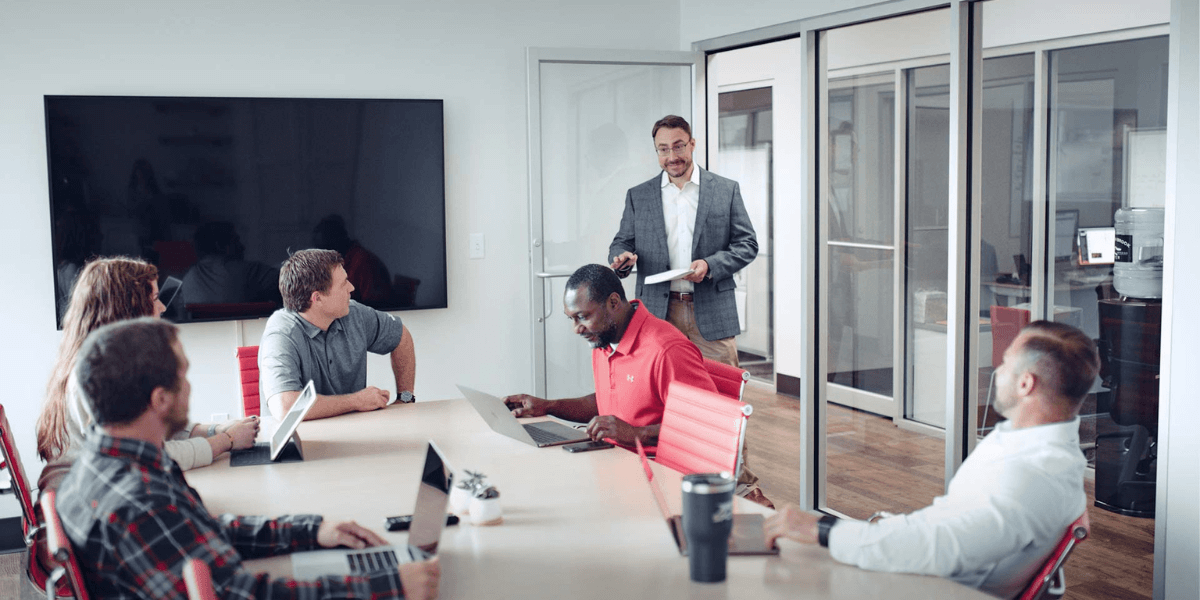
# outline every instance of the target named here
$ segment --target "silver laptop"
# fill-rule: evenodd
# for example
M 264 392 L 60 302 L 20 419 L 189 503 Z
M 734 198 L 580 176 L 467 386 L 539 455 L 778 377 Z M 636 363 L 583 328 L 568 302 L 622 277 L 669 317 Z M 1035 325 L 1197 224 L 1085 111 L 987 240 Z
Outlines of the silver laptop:
M 765 518 L 760 514 L 734 514 L 733 519 L 733 526 L 729 541 L 729 555 L 775 555 L 779 553 L 778 547 L 768 547 L 763 527 Z M 681 515 L 670 514 L 664 494 L 654 475 L 645 452 L 639 442 L 637 448 L 640 461 L 656 502 L 676 543 L 681 555 L 687 556 L 688 552 L 686 536 L 684 532 Z
M 302 461 L 303 456 L 299 438 L 295 437 L 295 432 L 309 410 L 315 403 L 317 396 L 313 382 L 311 379 L 304 388 L 272 436 L 269 443 L 263 442 L 242 450 L 235 450 L 230 453 L 230 466 L 239 466 Z
M 458 384 L 459 389 L 474 408 L 491 428 L 496 432 L 537 447 L 553 446 L 590 440 L 589 436 L 584 432 L 554 421 L 548 421 L 525 424 L 520 423 L 501 399 L 496 397 Z
M 430 439 L 428 446 L 409 533 L 407 546 L 380 546 L 360 550 L 340 549 L 302 552 L 291 555 L 293 575 L 298 579 L 312 579 L 327 575 L 361 575 L 395 567 L 404 563 L 421 561 L 435 556 L 446 519 L 449 495 L 453 479 L 452 472 L 437 446 Z

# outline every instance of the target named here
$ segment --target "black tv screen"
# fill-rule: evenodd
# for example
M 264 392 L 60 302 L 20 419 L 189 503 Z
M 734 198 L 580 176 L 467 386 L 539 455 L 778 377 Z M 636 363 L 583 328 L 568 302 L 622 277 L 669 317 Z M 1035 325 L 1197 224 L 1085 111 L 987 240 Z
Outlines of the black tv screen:
M 121 255 L 140 257 L 158 266 L 161 287 L 169 276 L 183 281 L 165 316 L 178 322 L 251 318 L 268 315 L 281 305 L 277 269 L 292 251 L 316 247 L 338 250 L 344 257 L 356 300 L 385 311 L 447 307 L 443 103 L 439 100 L 334 99 L 87 96 L 45 96 L 56 307 L 60 326 L 74 280 L 91 257 Z

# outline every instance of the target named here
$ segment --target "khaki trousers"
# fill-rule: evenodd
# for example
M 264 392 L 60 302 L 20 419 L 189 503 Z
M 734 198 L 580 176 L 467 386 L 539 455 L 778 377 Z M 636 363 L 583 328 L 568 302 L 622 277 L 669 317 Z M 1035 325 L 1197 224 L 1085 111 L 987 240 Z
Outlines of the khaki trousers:
M 705 358 L 738 367 L 739 365 L 735 338 L 731 337 L 713 341 L 707 340 L 701 335 L 695 321 L 694 305 L 691 301 L 679 300 L 671 298 L 669 302 L 667 320 L 678 329 L 694 343 Z M 753 473 L 746 462 L 747 448 L 743 445 L 742 453 L 743 463 L 738 481 L 737 492 L 740 497 L 757 488 L 758 477 Z

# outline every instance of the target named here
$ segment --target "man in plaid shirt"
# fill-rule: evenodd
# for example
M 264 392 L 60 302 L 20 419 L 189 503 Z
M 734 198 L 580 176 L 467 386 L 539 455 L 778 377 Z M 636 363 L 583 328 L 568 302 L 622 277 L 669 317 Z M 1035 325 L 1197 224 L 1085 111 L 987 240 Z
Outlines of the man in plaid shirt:
M 436 598 L 440 572 L 437 558 L 363 576 L 327 576 L 308 582 L 251 573 L 242 566 L 242 559 L 341 545 L 356 548 L 387 544 L 379 535 L 352 522 L 326 522 L 316 514 L 275 518 L 226 516 L 214 517 L 206 510 L 197 492 L 188 486 L 179 467 L 163 452 L 163 439 L 187 424 L 190 386 L 186 378 L 188 361 L 177 338 L 177 328 L 168 322 L 147 318 L 110 324 L 92 333 L 79 351 L 74 374 L 93 411 L 95 423 L 74 466 L 59 489 L 57 508 L 80 563 L 91 594 L 102 599 L 187 599 L 181 572 L 186 559 L 197 558 L 209 565 L 218 597 L 228 599 Z

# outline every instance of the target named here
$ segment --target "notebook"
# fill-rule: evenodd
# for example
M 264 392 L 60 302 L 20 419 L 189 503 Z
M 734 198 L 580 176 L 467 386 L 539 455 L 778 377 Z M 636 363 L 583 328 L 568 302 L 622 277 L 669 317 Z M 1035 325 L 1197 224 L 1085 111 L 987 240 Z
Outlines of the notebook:
M 302 552 L 291 555 L 293 575 L 298 579 L 312 579 L 327 575 L 361 575 L 398 566 L 404 563 L 421 561 L 436 556 L 441 534 L 445 525 L 449 494 L 452 487 L 453 475 L 442 454 L 431 439 L 427 445 L 427 450 L 406 546 L 384 546 L 361 549 L 339 549 Z
M 554 421 L 523 424 L 518 421 L 511 411 L 500 398 L 461 385 L 457 386 L 472 406 L 492 429 L 496 432 L 537 447 L 553 446 L 576 442 L 586 441 L 591 438 L 584 432 Z
M 729 541 L 729 555 L 774 555 L 779 553 L 778 547 L 768 547 L 763 527 L 765 518 L 760 514 L 734 514 L 733 519 L 733 526 Z M 686 536 L 684 532 L 681 515 L 670 514 L 663 491 L 655 478 L 644 449 L 638 441 L 637 448 L 642 467 L 656 502 L 681 554 L 686 556 L 688 552 Z
M 303 461 L 303 456 L 299 438 L 295 438 L 295 432 L 310 408 L 314 405 L 317 396 L 313 382 L 311 379 L 296 400 L 271 438 L 270 442 L 261 442 L 250 448 L 230 451 L 230 466 L 244 466 L 262 464 Z

